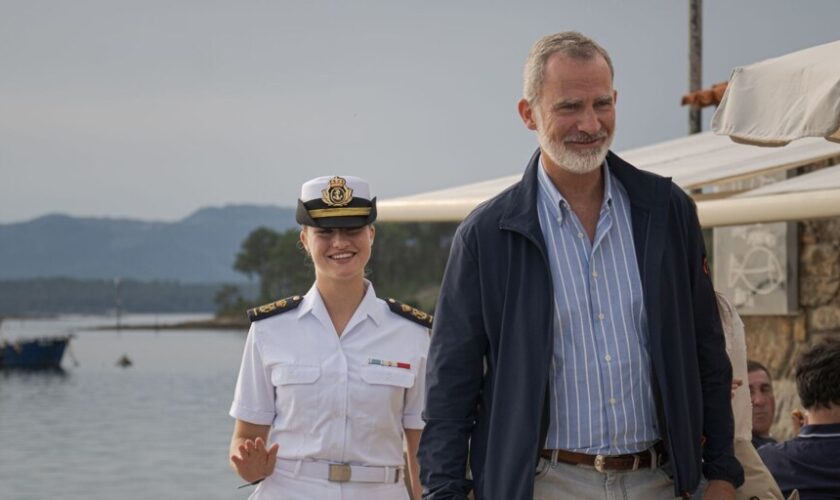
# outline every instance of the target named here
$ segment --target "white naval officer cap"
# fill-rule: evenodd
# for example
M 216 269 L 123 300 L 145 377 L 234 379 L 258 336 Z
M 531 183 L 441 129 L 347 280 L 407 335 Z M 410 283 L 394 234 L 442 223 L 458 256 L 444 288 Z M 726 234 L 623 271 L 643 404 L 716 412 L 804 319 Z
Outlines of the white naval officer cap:
M 363 179 L 353 176 L 321 176 L 305 182 L 302 186 L 296 214 L 296 219 L 299 224 L 324 228 L 343 228 L 360 227 L 374 222 L 376 218 L 376 198 L 371 198 L 369 183 Z

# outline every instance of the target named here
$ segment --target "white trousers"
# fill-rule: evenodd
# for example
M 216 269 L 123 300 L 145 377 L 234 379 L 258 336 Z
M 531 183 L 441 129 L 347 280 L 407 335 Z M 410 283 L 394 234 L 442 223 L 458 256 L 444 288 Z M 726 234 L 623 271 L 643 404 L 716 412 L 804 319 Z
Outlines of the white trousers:
M 409 500 L 408 492 L 402 479 L 396 483 L 330 482 L 324 479 L 315 479 L 301 476 L 295 477 L 291 472 L 275 469 L 274 473 L 259 484 L 248 500 Z
M 598 472 L 593 467 L 579 466 L 540 459 L 535 484 L 534 500 L 596 499 L 611 500 L 671 500 L 675 499 L 673 482 L 661 468 L 632 471 Z M 700 488 L 691 497 L 700 499 L 706 482 L 701 481 Z

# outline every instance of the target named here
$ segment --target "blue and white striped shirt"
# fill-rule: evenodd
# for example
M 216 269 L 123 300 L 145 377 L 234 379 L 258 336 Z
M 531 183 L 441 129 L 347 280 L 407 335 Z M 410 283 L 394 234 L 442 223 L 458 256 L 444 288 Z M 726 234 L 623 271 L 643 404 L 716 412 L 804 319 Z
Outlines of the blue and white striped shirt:
M 537 199 L 539 221 L 547 247 L 555 300 L 554 349 L 551 368 L 550 389 L 551 419 L 545 446 L 592 454 L 619 454 L 639 452 L 650 447 L 659 437 L 655 423 L 656 418 L 650 381 L 651 367 L 647 346 L 648 340 L 647 321 L 632 232 L 629 195 L 604 163 L 604 199 L 597 224 L 594 242 L 590 241 L 582 224 L 549 178 L 541 161 L 538 171 L 539 191 Z

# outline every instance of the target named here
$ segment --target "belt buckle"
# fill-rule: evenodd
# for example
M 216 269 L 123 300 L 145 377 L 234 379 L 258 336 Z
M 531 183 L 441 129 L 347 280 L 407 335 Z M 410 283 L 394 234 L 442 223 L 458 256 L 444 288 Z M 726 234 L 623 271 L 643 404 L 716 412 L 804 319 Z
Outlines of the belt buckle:
M 603 455 L 599 454 L 595 456 L 595 457 L 593 465 L 596 471 L 600 473 L 604 473 L 605 472 L 604 468 L 606 457 Z
M 350 481 L 351 477 L 351 468 L 349 464 L 338 463 L 340 464 L 329 464 L 328 480 L 332 482 L 346 482 Z

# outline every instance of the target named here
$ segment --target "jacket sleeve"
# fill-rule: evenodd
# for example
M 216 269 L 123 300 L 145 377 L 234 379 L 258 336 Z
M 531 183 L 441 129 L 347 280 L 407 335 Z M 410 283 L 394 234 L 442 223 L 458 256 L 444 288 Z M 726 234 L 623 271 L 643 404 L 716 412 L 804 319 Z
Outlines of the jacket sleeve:
M 725 480 L 737 487 L 743 483 L 743 469 L 734 454 L 734 428 L 731 397 L 732 368 L 725 349 L 725 343 L 719 311 L 707 261 L 703 238 L 695 208 L 692 203 L 689 220 L 689 230 L 691 235 L 690 258 L 692 291 L 697 350 L 703 396 L 703 433 L 705 441 L 703 449 L 703 473 L 707 480 Z
M 484 359 L 487 344 L 482 316 L 480 285 L 481 275 L 475 256 L 464 241 L 463 225 L 455 235 L 443 279 L 435 315 L 426 373 L 426 406 L 423 414 L 426 426 L 422 434 L 418 455 L 425 500 L 466 499 L 473 483 L 466 477 L 470 435 L 475 424 L 480 391 L 482 386 Z

